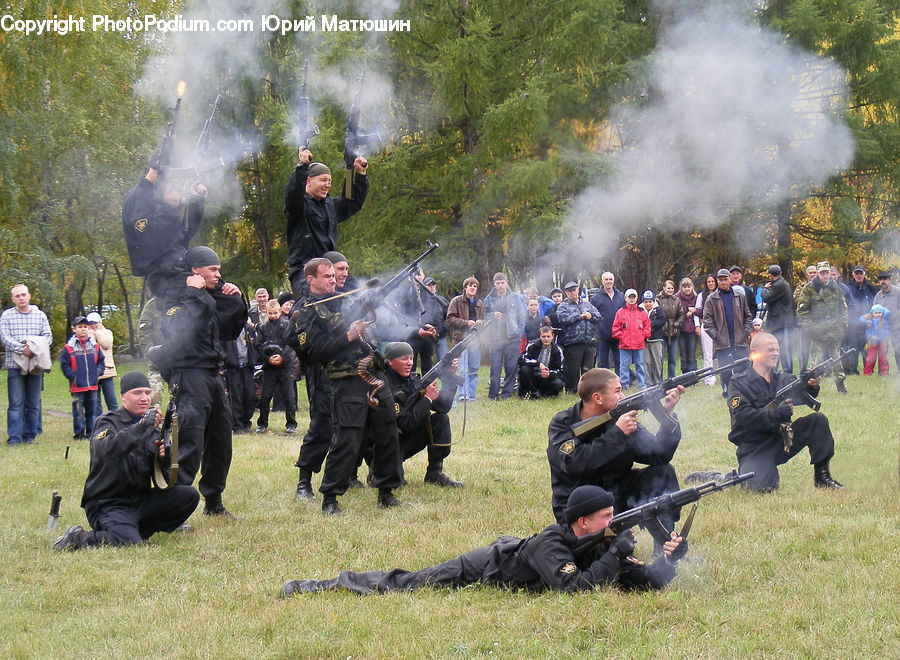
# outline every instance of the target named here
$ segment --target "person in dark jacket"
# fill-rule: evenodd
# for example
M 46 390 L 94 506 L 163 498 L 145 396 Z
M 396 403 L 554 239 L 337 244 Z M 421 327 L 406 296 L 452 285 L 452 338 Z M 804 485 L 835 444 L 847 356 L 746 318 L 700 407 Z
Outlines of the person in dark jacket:
M 177 399 L 180 447 L 178 484 L 191 485 L 202 465 L 203 473 L 199 481 L 199 490 L 205 501 L 204 514 L 234 518 L 221 503 L 232 456 L 232 418 L 228 407 L 224 380 L 221 374 L 224 363 L 223 342 L 237 339 L 247 320 L 247 309 L 238 286 L 222 282 L 218 255 L 207 246 L 197 246 L 188 251 L 184 258 L 192 273 L 182 294 L 162 315 L 162 332 L 164 340 L 161 350 L 151 356 L 172 388 L 177 385 L 179 389 Z
M 865 355 L 866 339 L 866 326 L 858 320 L 862 315 L 867 314 L 874 303 L 874 298 L 878 291 L 877 287 L 867 281 L 865 269 L 861 265 L 857 265 L 854 269 L 852 275 L 852 280 L 848 285 L 849 294 L 847 298 L 848 308 L 848 346 L 858 349 L 856 354 L 845 358 L 845 372 L 859 374 L 859 358 Z
M 296 402 L 289 356 L 290 349 L 283 340 L 289 324 L 288 319 L 281 312 L 281 308 L 277 301 L 269 301 L 266 306 L 267 322 L 257 329 L 258 357 L 262 371 L 262 387 L 256 433 L 263 434 L 267 432 L 270 406 L 275 390 L 280 390 L 285 409 L 286 423 L 286 432 L 292 434 L 296 432 Z
M 486 334 L 486 339 L 489 345 L 489 400 L 509 399 L 514 394 L 518 358 L 520 354 L 520 341 L 523 334 L 526 314 L 524 299 L 519 293 L 509 290 L 507 278 L 503 272 L 497 272 L 493 277 L 494 288 L 484 299 L 485 318 L 494 318 L 494 324 Z M 501 367 L 503 374 L 501 391 Z
M 536 398 L 556 396 L 561 392 L 564 386 L 564 358 L 563 351 L 554 340 L 554 333 L 552 327 L 544 326 L 540 328 L 538 339 L 530 342 L 521 356 L 518 374 L 518 396 Z
M 715 361 L 721 366 L 748 356 L 752 317 L 745 296 L 732 288 L 730 272 L 720 268 L 716 277 L 718 288 L 705 299 L 703 314 L 703 327 L 713 341 Z M 723 396 L 727 396 L 728 382 L 732 374 L 724 371 L 720 376 L 722 382 Z
M 661 291 L 657 295 L 657 301 L 667 319 L 663 330 L 664 348 L 664 362 L 667 362 L 667 374 L 669 378 L 676 376 L 676 358 L 678 351 L 679 338 L 684 321 L 684 310 L 682 305 L 675 294 L 675 283 L 671 280 L 666 280 Z M 620 377 L 624 378 L 625 374 L 620 372 Z
M 153 296 L 160 298 L 160 305 L 169 296 L 176 295 L 185 285 L 185 280 L 191 272 L 182 259 L 202 221 L 207 190 L 204 185 L 196 181 L 191 184 L 189 195 L 183 200 L 174 187 L 160 182 L 159 150 L 151 156 L 148 172 L 124 197 L 122 211 L 122 227 L 133 276 L 146 276 L 146 283 Z
M 171 532 L 184 523 L 197 507 L 200 495 L 189 485 L 174 485 L 167 489 L 151 488 L 151 481 L 154 471 L 154 458 L 158 456 L 162 467 L 168 467 L 161 434 L 162 416 L 157 408 L 150 408 L 152 395 L 148 378 L 140 372 L 128 372 L 120 380 L 122 406 L 98 418 L 90 442 L 90 471 L 85 483 L 81 504 L 93 531 L 86 531 L 80 526 L 70 526 L 54 545 L 57 550 L 74 549 L 105 544 L 122 546 L 139 544 L 157 532 Z
M 88 325 L 85 316 L 76 316 L 72 326 L 73 334 L 59 353 L 59 359 L 63 373 L 69 381 L 72 404 L 74 439 L 80 440 L 90 436 L 94 422 L 99 412 L 100 403 L 98 398 L 99 376 L 105 370 L 105 359 L 102 351 L 94 339 L 90 337 Z
M 616 312 L 625 305 L 624 293 L 615 287 L 615 275 L 610 272 L 604 272 L 601 276 L 602 287 L 590 300 L 591 304 L 597 309 L 600 316 L 598 325 L 597 366 L 603 368 L 610 368 L 616 372 L 619 368 L 618 341 L 612 337 L 612 329 Z
M 463 280 L 463 294 L 455 297 L 449 301 L 446 317 L 446 321 L 451 338 L 454 342 L 458 342 L 471 332 L 475 326 L 483 324 L 485 311 L 483 301 L 477 297 L 479 282 L 473 275 Z M 460 401 L 474 401 L 478 382 L 478 372 L 481 361 L 480 339 L 473 342 L 461 355 L 459 365 L 459 374 L 466 381 L 459 389 L 458 397 Z
M 641 504 L 654 497 L 680 489 L 671 461 L 681 439 L 680 425 L 661 427 L 655 435 L 637 422 L 638 411 L 627 412 L 615 421 L 610 420 L 580 437 L 575 436 L 572 427 L 575 423 L 611 411 L 622 397 L 621 381 L 611 370 L 595 368 L 582 375 L 578 388 L 580 401 L 573 406 L 556 414 L 549 424 L 547 454 L 550 465 L 553 513 L 559 523 L 563 522 L 565 504 L 572 490 L 583 484 L 599 485 L 616 495 L 616 509 L 624 510 Z M 669 390 L 662 405 L 671 414 L 685 388 L 680 387 Z M 678 515 L 676 511 L 674 516 L 661 521 L 671 530 Z M 634 468 L 636 462 L 648 467 Z
M 774 264 L 769 267 L 768 271 L 770 282 L 766 284 L 761 294 L 762 300 L 766 305 L 765 329 L 777 338 L 780 350 L 782 370 L 789 373 L 793 372 L 793 359 L 790 340 L 794 323 L 792 291 L 790 284 L 782 277 L 782 269 L 778 264 Z
M 577 282 L 571 281 L 564 286 L 566 298 L 557 308 L 557 316 L 560 327 L 559 342 L 563 349 L 566 367 L 566 392 L 575 393 L 581 374 L 592 368 L 595 361 L 597 341 L 597 327 L 601 313 L 589 302 L 579 300 L 578 292 L 579 288 Z
M 663 554 L 649 567 L 633 557 L 635 542 L 631 530 L 624 531 L 590 550 L 576 554 L 575 549 L 579 538 L 605 530 L 613 516 L 614 496 L 601 488 L 589 485 L 574 489 L 566 505 L 563 523 L 549 526 L 539 533 L 524 539 L 503 535 L 490 544 L 438 565 L 412 572 L 403 570 L 357 572 L 343 571 L 337 578 L 329 580 L 290 580 L 283 585 L 279 594 L 284 597 L 329 590 L 343 589 L 360 594 L 367 594 L 430 587 L 460 587 L 475 583 L 539 592 L 549 590 L 573 592 L 590 590 L 597 586 L 611 585 L 624 590 L 660 589 L 674 578 L 676 561 L 687 553 L 687 542 L 674 532 L 663 546 Z
M 650 386 L 656 385 L 662 381 L 663 331 L 666 321 L 662 308 L 658 304 L 652 291 L 648 289 L 643 293 L 641 306 L 650 319 L 650 335 L 645 344 L 645 355 L 647 382 Z
M 463 484 L 448 477 L 443 471 L 443 461 L 449 456 L 452 444 L 450 423 L 448 415 L 452 405 L 456 388 L 442 383 L 441 389 L 433 382 L 423 389 L 419 376 L 412 372 L 414 359 L 412 346 L 405 342 L 391 342 L 385 348 L 384 357 L 388 367 L 385 371 L 387 378 L 386 383 L 393 395 L 397 414 L 401 460 L 405 461 L 426 448 L 428 460 L 424 483 L 447 487 L 461 488 Z
M 336 199 L 328 196 L 332 181 L 330 169 L 322 163 L 312 162 L 312 154 L 307 147 L 301 146 L 298 151 L 298 163 L 288 180 L 284 193 L 284 210 L 287 220 L 286 230 L 289 276 L 293 293 L 297 296 L 304 292 L 305 278 L 302 267 L 311 259 L 337 249 L 338 225 L 359 211 L 365 202 L 370 182 L 366 176 L 368 164 L 365 158 L 357 157 L 354 162 L 354 176 L 351 200 L 342 196 Z
M 729 441 L 736 445 L 740 473 L 754 472 L 755 476 L 744 485 L 749 488 L 762 491 L 777 490 L 779 483 L 778 466 L 793 458 L 805 447 L 809 447 L 810 461 L 814 466 L 814 483 L 817 488 L 837 489 L 844 488 L 830 475 L 830 461 L 834 454 L 834 440 L 825 414 L 815 412 L 792 421 L 794 402 L 790 399 L 773 408 L 767 408 L 777 391 L 796 379 L 792 374 L 775 371 L 779 362 L 779 349 L 777 340 L 773 335 L 763 332 L 754 337 L 751 347 L 753 358 L 751 368 L 733 377 L 730 382 L 727 401 L 731 417 Z M 814 397 L 819 392 L 818 381 L 810 379 L 807 384 L 807 392 Z

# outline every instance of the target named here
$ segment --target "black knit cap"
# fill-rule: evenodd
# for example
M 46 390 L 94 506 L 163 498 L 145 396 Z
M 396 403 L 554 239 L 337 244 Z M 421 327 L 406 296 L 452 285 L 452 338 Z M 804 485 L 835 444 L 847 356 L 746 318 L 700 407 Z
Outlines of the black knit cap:
M 342 254 L 336 251 L 329 251 L 324 254 L 322 258 L 328 259 L 332 264 L 336 264 L 342 262 L 347 262 L 346 257 Z
M 614 506 L 614 496 L 599 486 L 589 485 L 583 485 L 574 489 L 569 496 L 564 511 L 565 522 L 570 525 L 575 522 L 581 517 L 589 515 L 601 509 Z
M 220 265 L 220 261 L 216 252 L 207 246 L 196 246 L 185 253 L 183 259 L 189 268 L 197 268 L 209 266 L 216 266 Z
M 406 342 L 392 342 L 387 344 L 384 350 L 384 356 L 385 360 L 391 360 L 409 355 L 413 355 L 413 348 Z
M 150 383 L 148 378 L 144 373 L 137 371 L 132 371 L 123 375 L 120 380 L 120 393 L 123 394 L 133 389 L 140 388 L 150 388 Z

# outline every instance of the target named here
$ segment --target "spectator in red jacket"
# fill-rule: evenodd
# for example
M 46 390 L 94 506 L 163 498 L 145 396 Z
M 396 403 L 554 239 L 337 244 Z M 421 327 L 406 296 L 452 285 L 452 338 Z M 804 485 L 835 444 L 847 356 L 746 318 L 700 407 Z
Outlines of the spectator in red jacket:
M 628 289 L 625 293 L 625 306 L 617 311 L 613 323 L 612 336 L 619 341 L 620 369 L 620 376 L 623 390 L 629 386 L 630 376 L 630 365 L 634 364 L 636 373 L 638 389 L 642 389 L 646 386 L 644 366 L 644 354 L 645 340 L 650 337 L 651 331 L 650 320 L 646 312 L 637 305 L 637 293 L 635 289 Z

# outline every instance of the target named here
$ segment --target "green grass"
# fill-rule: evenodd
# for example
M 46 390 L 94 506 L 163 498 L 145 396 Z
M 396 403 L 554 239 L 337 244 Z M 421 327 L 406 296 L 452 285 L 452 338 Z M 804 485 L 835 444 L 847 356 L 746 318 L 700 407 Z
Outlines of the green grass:
M 549 418 L 571 400 L 487 402 L 483 372 L 477 402 L 469 405 L 466 435 L 444 464 L 447 473 L 465 482 L 465 489 L 445 491 L 423 485 L 424 455 L 407 462 L 408 486 L 398 494 L 412 505 L 402 510 L 376 511 L 374 491 L 353 491 L 341 500 L 344 516 L 326 520 L 315 504 L 294 501 L 299 435 L 237 436 L 225 504 L 244 521 L 209 520 L 195 512 L 191 535 L 157 535 L 142 547 L 59 553 L 50 548 L 57 535 L 44 531 L 52 490 L 63 494 L 60 528 L 87 523 L 79 503 L 89 460 L 88 443 L 72 443 L 69 402 L 62 376 L 55 369 L 44 386 L 44 433 L 34 447 L 0 447 L 0 607 L 0 657 L 376 657 L 615 657 L 619 658 L 776 657 L 890 658 L 900 656 L 898 453 L 900 378 L 850 377 L 848 397 L 838 397 L 831 382 L 823 385 L 821 399 L 838 443 L 831 471 L 847 488 L 839 493 L 815 490 L 806 452 L 781 468 L 781 489 L 773 495 L 758 495 L 731 490 L 703 499 L 691 533 L 693 561 L 682 563 L 677 579 L 661 593 L 627 594 L 604 590 L 582 594 L 527 594 L 482 587 L 361 597 L 347 593 L 327 593 L 281 601 L 275 595 L 284 580 L 304 577 L 329 578 L 343 569 L 416 568 L 442 561 L 505 534 L 527 535 L 552 522 L 545 433 Z M 728 415 L 718 389 L 698 385 L 687 392 L 678 408 L 684 436 L 674 461 L 679 477 L 696 470 L 734 466 L 733 446 L 727 442 Z M 646 555 L 651 545 L 647 534 L 639 531 L 638 555 Z M 453 431 L 459 433 L 461 411 L 455 411 Z M 284 428 L 278 413 L 269 428 Z M 299 425 L 306 428 L 302 404 Z M 6 402 L 4 377 L 0 400 Z

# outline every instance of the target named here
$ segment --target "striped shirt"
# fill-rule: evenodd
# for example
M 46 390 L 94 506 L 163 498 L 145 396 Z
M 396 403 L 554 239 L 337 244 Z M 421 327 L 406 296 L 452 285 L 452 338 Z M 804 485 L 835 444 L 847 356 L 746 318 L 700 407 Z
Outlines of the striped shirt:
M 0 316 L 0 340 L 6 352 L 4 368 L 9 369 L 19 368 L 14 359 L 14 354 L 23 354 L 22 340 L 30 336 L 43 336 L 47 338 L 48 343 L 52 341 L 51 329 L 46 315 L 36 306 L 32 305 L 27 313 L 20 313 L 15 306 L 6 310 Z

